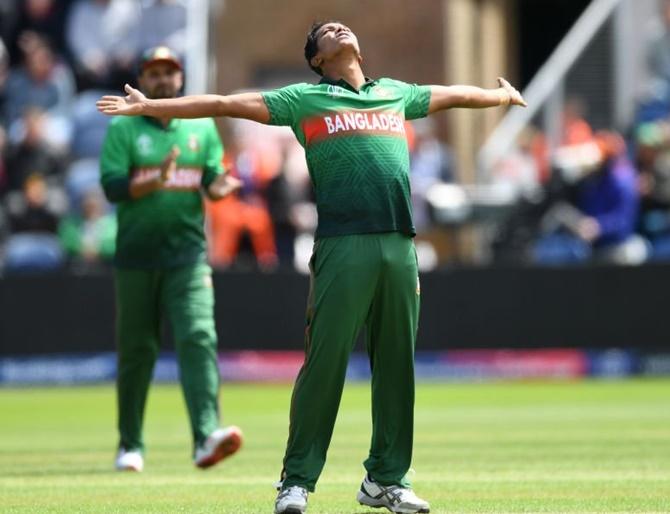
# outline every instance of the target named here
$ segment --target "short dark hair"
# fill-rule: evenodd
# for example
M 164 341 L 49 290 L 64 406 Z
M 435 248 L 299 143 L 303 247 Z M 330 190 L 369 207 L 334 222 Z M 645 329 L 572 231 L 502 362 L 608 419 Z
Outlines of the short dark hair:
M 309 67 L 316 73 L 323 77 L 323 73 L 320 67 L 316 67 L 311 64 L 311 60 L 318 52 L 318 31 L 325 25 L 329 23 L 340 23 L 335 20 L 327 20 L 323 21 L 315 21 L 310 28 L 307 37 L 304 49 L 304 54 Z

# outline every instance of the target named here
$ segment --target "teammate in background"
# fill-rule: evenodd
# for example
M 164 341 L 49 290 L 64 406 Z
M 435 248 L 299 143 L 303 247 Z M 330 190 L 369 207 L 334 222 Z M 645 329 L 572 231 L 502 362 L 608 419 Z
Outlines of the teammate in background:
M 161 321 L 164 314 L 169 320 L 174 338 L 182 386 L 190 419 L 194 446 L 194 464 L 200 468 L 206 468 L 235 453 L 242 444 L 242 432 L 236 427 L 219 428 L 217 344 L 213 311 L 214 301 L 210 268 L 206 262 L 201 189 L 213 200 L 220 199 L 239 187 L 239 181 L 227 176 L 222 167 L 223 148 L 212 119 L 180 120 L 158 114 L 133 118 L 117 118 L 110 124 L 101 155 L 101 183 L 108 199 L 117 204 L 118 230 L 115 265 L 118 360 L 117 396 L 120 439 L 116 465 L 119 470 L 142 471 L 144 447 L 142 431 L 146 398 L 159 348 Z M 149 99 L 176 98 L 183 84 L 182 64 L 177 55 L 166 46 L 148 49 L 140 58 L 138 86 Z
M 275 504 L 275 513 L 303 513 L 324 465 L 341 396 L 349 356 L 360 328 L 367 325 L 367 346 L 372 372 L 372 410 L 373 432 L 369 455 L 364 464 L 367 472 L 356 498 L 362 504 L 404 513 L 429 512 L 429 504 L 415 495 L 406 476 L 412 458 L 414 393 L 414 352 L 419 310 L 419 287 L 408 177 L 409 159 L 403 121 L 453 107 L 478 108 L 526 104 L 519 93 L 503 79 L 499 79 L 500 88 L 488 90 L 470 86 L 417 86 L 386 78 L 370 79 L 363 74 L 359 43 L 350 29 L 337 21 L 314 24 L 308 35 L 304 54 L 311 69 L 324 78 L 317 85 L 297 84 L 264 93 L 248 93 L 228 96 L 204 95 L 165 100 L 150 99 L 126 85 L 127 97 L 105 96 L 96 103 L 101 112 L 109 114 L 167 116 L 181 118 L 224 116 L 247 118 L 262 123 L 290 126 L 304 148 L 315 191 L 319 219 L 311 265 L 311 287 L 308 301 L 304 364 L 296 381 L 292 399 L 288 444 L 284 458 L 281 484 Z

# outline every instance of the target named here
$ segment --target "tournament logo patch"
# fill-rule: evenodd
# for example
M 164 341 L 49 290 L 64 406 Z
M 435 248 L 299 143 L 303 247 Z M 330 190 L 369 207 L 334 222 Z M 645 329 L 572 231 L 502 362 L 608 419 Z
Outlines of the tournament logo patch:
M 149 155 L 152 151 L 152 140 L 150 136 L 146 134 L 142 134 L 137 138 L 136 142 L 138 153 L 142 155 Z

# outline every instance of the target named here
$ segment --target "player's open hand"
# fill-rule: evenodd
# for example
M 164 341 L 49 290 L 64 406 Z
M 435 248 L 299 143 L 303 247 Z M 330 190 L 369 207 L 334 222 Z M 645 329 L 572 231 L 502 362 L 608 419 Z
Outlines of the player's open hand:
M 514 105 L 518 106 L 527 107 L 527 104 L 523 98 L 520 92 L 511 85 L 508 81 L 499 76 L 498 81 L 499 86 L 507 95 L 502 103 L 502 104 L 507 105 Z
M 124 88 L 126 93 L 129 93 L 125 97 L 109 95 L 104 96 L 96 102 L 96 106 L 99 111 L 108 115 L 124 115 L 131 116 L 143 114 L 144 107 L 146 100 L 145 95 L 140 91 L 126 84 Z
M 219 175 L 210 185 L 207 191 L 211 200 L 219 200 L 241 189 L 243 184 L 241 180 L 228 174 L 223 175 Z

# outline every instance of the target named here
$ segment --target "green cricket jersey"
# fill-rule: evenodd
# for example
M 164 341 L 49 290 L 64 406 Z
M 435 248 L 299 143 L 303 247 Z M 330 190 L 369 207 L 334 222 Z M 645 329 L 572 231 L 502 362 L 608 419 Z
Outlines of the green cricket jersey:
M 110 201 L 117 203 L 118 229 L 115 262 L 120 268 L 161 269 L 191 264 L 206 260 L 206 248 L 201 187 L 206 188 L 223 170 L 222 164 L 223 148 L 212 119 L 184 120 L 173 119 L 165 128 L 157 120 L 147 117 L 116 117 L 111 122 L 105 139 L 100 162 L 102 187 Z M 160 165 L 175 144 L 181 149 L 176 170 L 161 189 L 138 199 L 130 198 L 129 187 L 131 182 L 139 183 L 153 179 L 160 174 Z
M 290 126 L 306 152 L 306 159 L 315 191 L 319 222 L 316 237 L 395 231 L 415 235 L 412 218 L 409 179 L 409 156 L 404 121 L 424 117 L 428 114 L 431 88 L 384 78 L 376 80 L 367 80 L 358 92 L 344 80 L 334 82 L 324 78 L 318 85 L 302 83 L 262 93 L 271 115 L 270 124 Z

